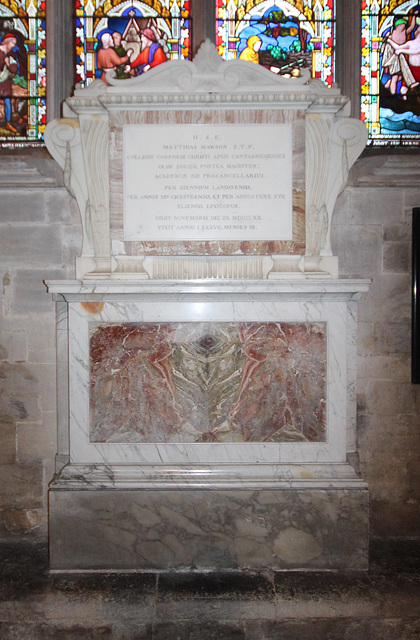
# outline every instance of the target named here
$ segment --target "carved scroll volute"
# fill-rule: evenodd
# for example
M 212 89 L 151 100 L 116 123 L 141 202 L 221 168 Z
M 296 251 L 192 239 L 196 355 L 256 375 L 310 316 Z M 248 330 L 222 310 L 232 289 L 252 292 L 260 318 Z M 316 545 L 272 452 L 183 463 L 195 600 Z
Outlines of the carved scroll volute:
M 347 184 L 349 170 L 366 146 L 367 138 L 367 128 L 359 121 L 348 117 L 336 118 L 328 114 L 313 113 L 307 114 L 306 123 L 306 169 L 307 173 L 306 182 L 307 207 L 306 240 L 307 254 L 311 256 L 331 256 L 330 234 L 332 214 L 338 196 Z
M 96 271 L 109 271 L 110 251 L 109 202 L 109 143 L 108 120 L 105 116 L 95 115 L 82 115 L 78 118 L 65 118 L 53 121 L 46 126 L 45 139 L 48 150 L 63 170 L 65 185 L 70 194 L 76 198 L 81 216 L 83 236 L 81 258 L 95 258 L 92 268 Z
M 70 194 L 75 197 L 78 204 L 82 225 L 82 256 L 94 256 L 94 249 L 91 235 L 87 233 L 86 212 L 88 197 L 88 191 L 85 165 L 82 146 L 79 121 L 75 118 L 64 118 L 51 121 L 47 126 L 45 132 L 45 142 L 48 150 L 64 172 L 64 183 Z

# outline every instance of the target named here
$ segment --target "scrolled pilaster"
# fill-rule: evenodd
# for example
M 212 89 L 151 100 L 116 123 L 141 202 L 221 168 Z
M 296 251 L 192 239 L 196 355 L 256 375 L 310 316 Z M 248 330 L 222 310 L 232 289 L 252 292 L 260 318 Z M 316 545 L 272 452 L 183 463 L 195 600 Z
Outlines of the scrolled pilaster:
M 330 233 L 332 216 L 337 198 L 346 185 L 350 169 L 365 147 L 367 140 L 367 131 L 365 126 L 356 119 L 344 117 L 335 117 L 330 114 L 309 113 L 306 119 L 306 167 L 307 175 L 306 179 L 307 195 L 307 255 L 331 256 Z
M 45 131 L 45 142 L 48 150 L 63 171 L 64 177 L 64 183 L 68 191 L 77 201 L 82 224 L 82 256 L 94 256 L 94 251 L 92 239 L 88 232 L 88 223 L 86 219 L 86 211 L 89 198 L 88 186 L 86 176 L 85 160 L 83 152 L 79 119 L 73 118 L 63 118 L 52 121 L 48 124 Z

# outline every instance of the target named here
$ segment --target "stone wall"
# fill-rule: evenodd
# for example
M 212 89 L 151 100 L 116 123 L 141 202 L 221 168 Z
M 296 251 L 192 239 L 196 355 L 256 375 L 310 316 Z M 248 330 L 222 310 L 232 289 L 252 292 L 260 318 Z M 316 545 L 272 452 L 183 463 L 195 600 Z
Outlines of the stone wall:
M 420 387 L 411 384 L 411 227 L 413 207 L 420 206 L 420 167 L 415 156 L 389 156 L 380 155 L 366 157 L 358 161 L 352 172 L 349 185 L 338 200 L 333 221 L 332 242 L 334 253 L 340 256 L 340 277 L 369 278 L 373 281 L 369 293 L 362 296 L 358 308 L 358 453 L 362 476 L 369 483 L 371 511 L 371 535 L 382 537 L 418 537 L 420 533 Z
M 0 268 L 1 288 L 0 357 L 0 539 L 31 535 L 44 538 L 47 534 L 47 518 L 46 499 L 47 485 L 53 474 L 56 445 L 55 325 L 54 304 L 43 283 L 45 279 L 74 277 L 74 258 L 80 244 L 80 224 L 76 206 L 62 184 L 62 179 L 53 161 L 36 154 L 23 160 L 16 156 L 3 157 L 0 162 Z
M 358 443 L 361 473 L 370 484 L 371 506 L 371 534 L 375 536 L 419 536 L 420 450 L 419 389 L 410 383 L 411 261 L 411 211 L 413 206 L 420 206 L 419 169 L 416 175 L 416 158 L 383 156 L 361 159 L 353 170 L 350 184 L 337 202 L 332 231 L 333 252 L 340 256 L 340 276 L 355 278 L 371 278 L 373 282 L 370 292 L 362 297 L 359 307 L 359 334 Z M 1 282 L 0 373 L 0 539 L 32 536 L 40 540 L 47 535 L 46 494 L 49 480 L 53 477 L 56 446 L 55 329 L 54 306 L 42 280 L 73 278 L 75 257 L 81 242 L 80 226 L 76 205 L 63 186 L 62 177 L 54 162 L 41 153 L 20 159 L 17 155 L 0 159 L 0 266 Z

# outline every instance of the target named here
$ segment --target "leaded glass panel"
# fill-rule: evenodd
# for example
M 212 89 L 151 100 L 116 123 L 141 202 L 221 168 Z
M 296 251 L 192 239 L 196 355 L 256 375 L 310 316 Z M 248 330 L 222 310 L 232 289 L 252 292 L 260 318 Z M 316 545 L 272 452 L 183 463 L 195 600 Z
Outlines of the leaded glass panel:
M 46 124 L 46 44 L 45 1 L 37 0 L 2 0 L 0 5 L 0 146 L 29 146 L 42 143 L 43 134 Z
M 418 145 L 420 141 L 420 4 L 414 0 L 362 0 L 362 46 L 361 81 L 361 116 L 369 131 L 369 142 L 373 145 Z
M 331 86 L 334 80 L 335 8 L 335 0 L 216 0 L 216 41 L 219 53 L 226 60 L 239 58 L 256 62 L 283 76 L 299 76 L 301 68 L 310 68 L 313 76 Z
M 85 87 L 98 77 L 106 81 L 106 72 L 112 69 L 115 76 L 121 79 L 127 79 L 145 72 L 150 68 L 169 60 L 190 58 L 190 0 L 95 0 L 75 0 L 76 70 L 77 82 Z

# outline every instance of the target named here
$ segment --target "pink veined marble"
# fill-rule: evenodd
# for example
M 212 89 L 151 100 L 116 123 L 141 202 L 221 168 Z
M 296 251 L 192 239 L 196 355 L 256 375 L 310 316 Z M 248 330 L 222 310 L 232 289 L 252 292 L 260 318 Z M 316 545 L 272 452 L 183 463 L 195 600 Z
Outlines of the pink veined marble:
M 90 433 L 92 442 L 321 442 L 326 438 L 327 329 L 325 323 L 123 323 L 92 325 L 90 342 Z

